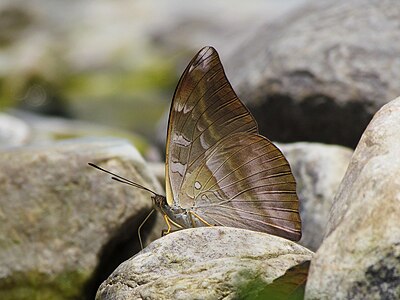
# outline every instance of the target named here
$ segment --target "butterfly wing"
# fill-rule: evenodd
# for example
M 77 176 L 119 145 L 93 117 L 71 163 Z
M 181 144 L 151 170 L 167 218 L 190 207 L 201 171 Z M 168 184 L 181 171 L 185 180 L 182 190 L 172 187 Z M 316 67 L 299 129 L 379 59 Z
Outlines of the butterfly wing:
M 218 55 L 213 47 L 204 47 L 191 61 L 184 72 L 179 82 L 174 95 L 170 111 L 166 150 L 166 185 L 167 201 L 169 205 L 191 206 L 193 200 L 183 196 L 181 190 L 185 178 L 196 169 L 203 159 L 206 151 L 224 137 L 237 132 L 257 132 L 257 124 L 246 107 L 241 102 L 236 95 L 226 77 Z
M 245 228 L 275 234 L 294 240 L 300 239 L 300 222 L 295 181 L 286 160 L 278 149 L 268 140 L 258 134 L 257 125 L 251 114 L 236 95 L 227 79 L 217 53 L 212 47 L 204 47 L 192 60 L 184 72 L 176 89 L 171 108 L 168 129 L 166 153 L 166 181 L 167 201 L 171 205 L 192 209 L 196 214 L 211 224 Z
M 210 224 L 243 228 L 277 235 L 293 240 L 299 240 L 301 236 L 301 223 L 298 211 L 298 200 L 296 192 L 296 183 L 288 163 L 280 151 L 266 138 L 258 134 L 236 133 L 224 138 L 213 147 L 206 151 L 205 157 L 198 169 L 187 177 L 182 188 L 194 201 L 192 209 L 197 215 Z

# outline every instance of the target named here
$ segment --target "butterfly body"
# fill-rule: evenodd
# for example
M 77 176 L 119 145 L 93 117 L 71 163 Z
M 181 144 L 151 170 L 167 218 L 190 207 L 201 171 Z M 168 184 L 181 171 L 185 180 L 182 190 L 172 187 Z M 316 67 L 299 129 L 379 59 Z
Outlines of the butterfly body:
M 171 230 L 170 223 L 179 229 L 186 228 L 192 228 L 206 226 L 211 226 L 213 225 L 206 222 L 199 218 L 193 209 L 187 208 L 183 208 L 177 205 L 170 206 L 167 202 L 165 197 L 161 195 L 154 195 L 152 197 L 154 205 L 159 212 L 163 215 L 166 222 L 168 226 L 167 234 Z

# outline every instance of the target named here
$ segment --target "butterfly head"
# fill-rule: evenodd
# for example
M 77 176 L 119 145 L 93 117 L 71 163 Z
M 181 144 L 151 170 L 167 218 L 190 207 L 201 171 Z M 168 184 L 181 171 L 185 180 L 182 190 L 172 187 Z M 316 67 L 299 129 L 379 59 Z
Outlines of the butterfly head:
M 166 197 L 155 193 L 151 196 L 153 203 L 154 207 L 163 211 L 163 208 L 167 205 Z

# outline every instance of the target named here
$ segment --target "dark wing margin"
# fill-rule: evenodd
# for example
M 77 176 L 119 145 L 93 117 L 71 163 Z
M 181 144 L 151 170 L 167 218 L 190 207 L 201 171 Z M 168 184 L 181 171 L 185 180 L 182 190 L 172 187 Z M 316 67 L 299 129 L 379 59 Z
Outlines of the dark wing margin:
M 190 174 L 194 172 L 205 156 L 205 152 L 226 136 L 239 132 L 258 133 L 257 123 L 249 111 L 238 98 L 228 80 L 216 50 L 211 47 L 203 47 L 192 60 L 185 70 L 176 88 L 170 110 L 166 147 L 166 184 L 167 200 L 170 205 L 174 203 L 178 205 L 191 205 L 194 199 L 188 198 L 182 190 L 183 183 Z

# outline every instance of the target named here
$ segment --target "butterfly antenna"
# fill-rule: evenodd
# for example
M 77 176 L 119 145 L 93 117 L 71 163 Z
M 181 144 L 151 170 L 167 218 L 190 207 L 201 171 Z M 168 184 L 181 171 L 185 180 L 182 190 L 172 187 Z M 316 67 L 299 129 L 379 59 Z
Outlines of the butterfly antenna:
M 88 163 L 88 165 L 113 176 L 110 178 L 112 179 L 119 182 L 132 186 L 145 190 L 155 195 L 159 195 L 158 194 L 151 190 L 135 182 L 118 175 L 100 167 L 92 163 Z
M 138 236 L 141 248 L 142 251 L 143 249 L 143 244 L 141 236 L 141 230 L 142 226 L 146 223 L 149 218 L 155 210 L 156 209 L 152 209 L 150 212 L 143 221 L 138 228 Z

